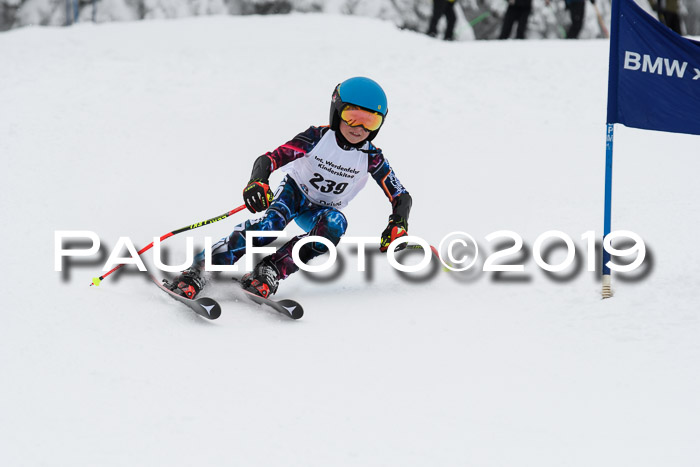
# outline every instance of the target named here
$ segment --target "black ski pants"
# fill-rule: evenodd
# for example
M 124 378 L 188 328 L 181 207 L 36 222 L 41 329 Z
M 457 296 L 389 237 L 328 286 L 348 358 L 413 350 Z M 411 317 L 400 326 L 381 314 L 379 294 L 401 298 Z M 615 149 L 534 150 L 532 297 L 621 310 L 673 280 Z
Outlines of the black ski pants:
M 444 36 L 445 40 L 453 40 L 454 29 L 456 21 L 456 15 L 454 9 L 454 2 L 446 0 L 434 0 L 433 7 L 433 11 L 428 32 L 428 35 L 436 36 L 437 32 L 437 24 L 443 15 L 446 17 L 447 23 Z
M 579 2 L 571 3 L 569 6 L 571 17 L 572 23 L 567 33 L 567 39 L 577 39 L 582 29 L 585 10 L 585 1 L 581 1 Z
M 680 35 L 681 33 L 681 26 L 680 17 L 677 13 L 666 10 L 662 10 L 659 15 L 660 20 L 668 27 L 675 32 Z
M 531 12 L 531 6 L 524 6 L 510 5 L 505 14 L 499 39 L 507 39 L 510 37 L 513 25 L 516 21 L 518 24 L 516 31 L 516 39 L 525 39 L 525 35 L 529 16 Z

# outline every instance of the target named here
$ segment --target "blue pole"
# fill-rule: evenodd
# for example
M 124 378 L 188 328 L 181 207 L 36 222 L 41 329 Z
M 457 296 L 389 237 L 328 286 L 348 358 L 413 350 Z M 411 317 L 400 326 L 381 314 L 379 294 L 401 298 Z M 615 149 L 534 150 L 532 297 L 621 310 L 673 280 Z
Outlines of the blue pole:
M 606 156 L 605 187 L 605 205 L 603 241 L 611 233 L 611 214 L 612 180 L 614 123 L 618 120 L 618 92 L 620 61 L 619 36 L 620 2 L 626 0 L 612 0 L 611 9 L 611 22 L 609 54 L 608 99 L 607 103 Z M 602 291 L 603 298 L 608 298 L 612 296 L 611 284 L 611 270 L 605 265 L 611 260 L 611 256 L 603 247 L 602 256 L 602 280 L 603 284 Z
M 606 161 L 605 178 L 604 225 L 603 240 L 611 231 L 612 179 L 613 155 L 614 123 L 608 123 L 606 130 Z M 603 296 L 605 298 L 611 297 L 610 282 L 610 269 L 607 265 L 611 258 L 610 253 L 603 248 L 602 253 Z

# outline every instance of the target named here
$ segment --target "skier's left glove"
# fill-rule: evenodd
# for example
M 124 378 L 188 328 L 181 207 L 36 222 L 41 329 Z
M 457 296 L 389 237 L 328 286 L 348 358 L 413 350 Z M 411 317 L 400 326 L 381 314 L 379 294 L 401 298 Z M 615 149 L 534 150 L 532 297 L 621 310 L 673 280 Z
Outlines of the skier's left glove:
M 389 217 L 389 221 L 388 225 L 381 235 L 380 248 L 380 252 L 386 252 L 389 246 L 394 240 L 407 235 L 407 221 L 397 214 L 393 214 Z M 396 246 L 396 251 L 399 251 L 407 247 L 406 241 Z
M 269 187 L 267 180 L 257 179 L 251 179 L 243 192 L 244 202 L 248 210 L 253 213 L 265 211 L 269 206 L 273 199 L 273 194 Z

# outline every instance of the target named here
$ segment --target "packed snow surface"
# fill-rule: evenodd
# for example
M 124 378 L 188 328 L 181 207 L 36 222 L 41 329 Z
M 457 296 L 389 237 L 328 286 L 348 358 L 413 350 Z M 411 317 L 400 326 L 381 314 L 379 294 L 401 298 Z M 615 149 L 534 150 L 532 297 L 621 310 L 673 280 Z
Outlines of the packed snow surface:
M 322 15 L 293 15 L 276 17 L 222 17 L 17 30 L 0 35 L 0 152 L 2 159 L 3 318 L 0 327 L 0 464 L 7 466 L 63 465 L 420 466 L 697 466 L 700 455 L 699 191 L 699 137 L 616 128 L 612 228 L 637 232 L 647 244 L 648 257 L 639 273 L 613 275 L 614 298 L 601 301 L 599 274 L 587 271 L 586 231 L 602 234 L 608 49 L 607 41 L 441 42 L 372 19 Z M 409 232 L 437 246 L 452 231 L 467 231 L 481 246 L 479 261 L 470 273 L 446 272 L 440 267 L 402 277 L 369 246 L 367 271 L 358 273 L 355 248 L 340 247 L 344 268 L 317 274 L 296 274 L 282 283 L 277 297 L 298 299 L 307 311 L 297 322 L 237 299 L 225 273 L 206 291 L 223 305 L 222 318 L 207 322 L 158 290 L 134 266 L 94 287 L 88 286 L 121 236 L 129 236 L 139 249 L 156 237 L 238 207 L 254 159 L 310 126 L 327 124 L 330 93 L 337 82 L 358 74 L 372 77 L 383 85 L 389 97 L 389 116 L 376 141 L 414 198 Z M 372 180 L 347 209 L 348 236 L 379 236 L 391 206 Z M 550 230 L 561 230 L 575 241 L 577 265 L 550 277 L 532 259 L 536 237 Z M 101 255 L 76 259 L 63 273 L 54 271 L 54 235 L 57 230 L 94 230 L 102 241 Z M 251 215 L 245 213 L 167 240 L 169 264 L 184 262 L 186 234 L 201 248 L 205 235 L 220 239 Z M 513 243 L 502 237 L 489 243 L 485 236 L 504 229 L 523 237 L 524 250 L 497 261 L 524 264 L 524 273 L 481 272 L 486 256 Z M 561 242 L 548 260 L 555 265 L 566 256 Z M 418 262 L 415 252 L 402 260 Z

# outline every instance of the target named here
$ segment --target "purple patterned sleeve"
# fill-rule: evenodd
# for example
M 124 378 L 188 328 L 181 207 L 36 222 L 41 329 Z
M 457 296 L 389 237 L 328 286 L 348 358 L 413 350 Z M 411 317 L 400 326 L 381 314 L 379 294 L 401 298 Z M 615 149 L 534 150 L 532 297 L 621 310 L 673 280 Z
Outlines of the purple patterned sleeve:
M 386 195 L 392 202 L 400 195 L 408 192 L 401 183 L 394 172 L 389 163 L 384 157 L 381 149 L 371 146 L 368 161 L 368 170 L 372 177 L 383 190 Z
M 266 154 L 271 160 L 273 171 L 291 162 L 296 159 L 303 157 L 314 147 L 329 128 L 330 127 L 319 127 L 311 126 L 310 128 L 294 137 L 292 140 L 284 144 L 273 151 Z

